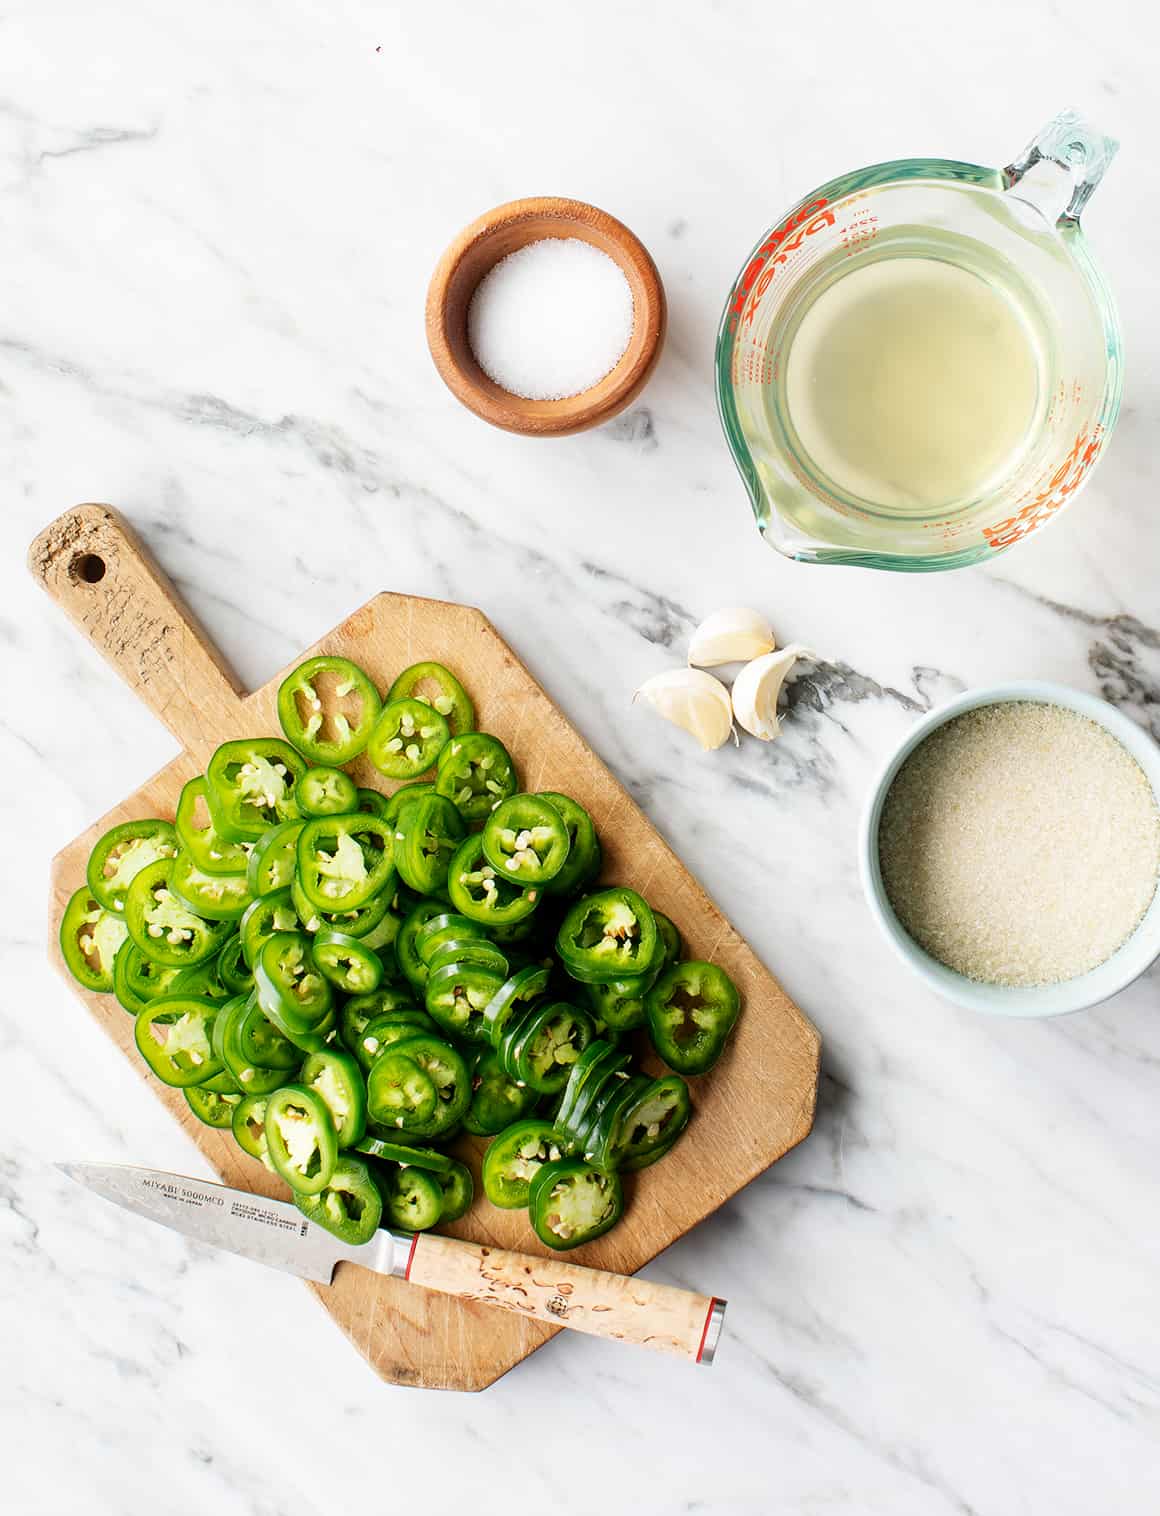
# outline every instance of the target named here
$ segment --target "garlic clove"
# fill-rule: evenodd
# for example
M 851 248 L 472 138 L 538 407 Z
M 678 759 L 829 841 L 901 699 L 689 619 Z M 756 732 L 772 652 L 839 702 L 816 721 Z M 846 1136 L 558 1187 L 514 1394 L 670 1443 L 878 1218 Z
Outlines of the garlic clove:
M 781 729 L 778 714 L 778 702 L 781 691 L 795 664 L 800 659 L 816 659 L 816 654 L 800 644 L 792 644 L 776 652 L 771 652 L 748 663 L 735 680 L 732 692 L 732 701 L 735 718 L 746 731 L 764 741 L 775 740 Z
M 732 712 L 729 693 L 724 684 L 713 676 L 698 669 L 679 668 L 653 676 L 635 692 L 633 699 L 642 699 L 659 715 L 690 733 L 706 751 L 721 747 L 732 733 Z
M 775 638 L 767 619 L 755 611 L 745 608 L 723 608 L 705 618 L 693 632 L 688 654 L 688 664 L 698 667 L 710 667 L 732 662 L 745 662 L 774 650 Z

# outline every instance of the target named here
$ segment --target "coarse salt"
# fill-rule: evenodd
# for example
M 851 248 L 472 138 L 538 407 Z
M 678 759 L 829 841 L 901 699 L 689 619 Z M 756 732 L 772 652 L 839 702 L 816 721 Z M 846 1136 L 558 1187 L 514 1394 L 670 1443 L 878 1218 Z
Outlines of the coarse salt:
M 468 309 L 468 339 L 475 358 L 489 378 L 514 395 L 533 400 L 563 399 L 589 390 L 612 370 L 627 349 L 633 330 L 633 301 L 628 281 L 616 261 L 594 246 L 578 238 L 546 238 L 531 243 L 505 257 L 480 281 Z
M 933 731 L 905 762 L 887 794 L 879 829 L 879 853 L 885 890 L 903 927 L 929 954 L 968 978 L 994 984 L 1034 986 L 1072 979 L 1106 961 L 1134 931 L 1155 896 L 1160 869 L 1160 813 L 1148 778 L 1131 754 L 1101 725 L 1069 709 L 1048 703 L 1019 701 L 976 708 Z

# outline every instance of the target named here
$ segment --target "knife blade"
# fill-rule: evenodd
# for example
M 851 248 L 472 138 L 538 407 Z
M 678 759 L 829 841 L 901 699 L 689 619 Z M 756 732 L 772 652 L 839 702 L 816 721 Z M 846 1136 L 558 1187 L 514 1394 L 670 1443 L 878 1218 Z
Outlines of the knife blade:
M 114 1204 L 209 1245 L 315 1282 L 330 1284 L 338 1261 L 356 1261 L 378 1273 L 402 1275 L 412 1235 L 380 1230 L 369 1245 L 349 1246 L 306 1218 L 294 1205 L 199 1179 L 128 1165 L 70 1162 L 55 1165 L 70 1178 Z
M 315 1282 L 331 1285 L 337 1264 L 350 1263 L 470 1302 L 489 1305 L 550 1324 L 669 1352 L 705 1365 L 713 1361 L 723 1322 L 726 1301 L 666 1285 L 435 1234 L 398 1232 L 382 1228 L 366 1245 L 347 1245 L 307 1219 L 294 1205 L 200 1179 L 129 1165 L 74 1162 L 56 1164 L 65 1175 L 109 1201 L 191 1238 Z

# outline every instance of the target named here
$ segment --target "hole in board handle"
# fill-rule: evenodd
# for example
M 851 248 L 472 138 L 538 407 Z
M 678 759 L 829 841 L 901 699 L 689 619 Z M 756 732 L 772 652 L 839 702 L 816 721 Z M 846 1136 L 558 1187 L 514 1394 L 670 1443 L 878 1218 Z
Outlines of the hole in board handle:
M 93 553 L 83 553 L 75 556 L 69 563 L 69 575 L 74 583 L 96 584 L 102 580 L 106 572 L 106 564 L 103 558 Z

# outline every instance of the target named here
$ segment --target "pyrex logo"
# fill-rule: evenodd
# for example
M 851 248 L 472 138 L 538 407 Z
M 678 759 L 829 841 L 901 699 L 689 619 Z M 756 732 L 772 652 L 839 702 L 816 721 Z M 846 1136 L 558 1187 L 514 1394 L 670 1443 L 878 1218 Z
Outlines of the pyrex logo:
M 996 550 L 1009 546 L 1025 537 L 1055 514 L 1079 486 L 1090 470 L 1099 452 L 1103 429 L 1097 425 L 1090 434 L 1082 433 L 1076 437 L 1066 457 L 1048 481 L 1012 516 L 981 528 L 988 546 Z
M 786 262 L 789 254 L 800 247 L 805 237 L 836 223 L 835 211 L 826 209 L 829 202 L 825 197 L 820 197 L 792 213 L 781 226 L 775 229 L 755 253 L 737 282 L 731 307 L 730 329 L 734 331 L 752 289 L 753 299 L 745 316 L 746 325 L 750 324 L 767 288 L 772 281 L 777 266 Z

